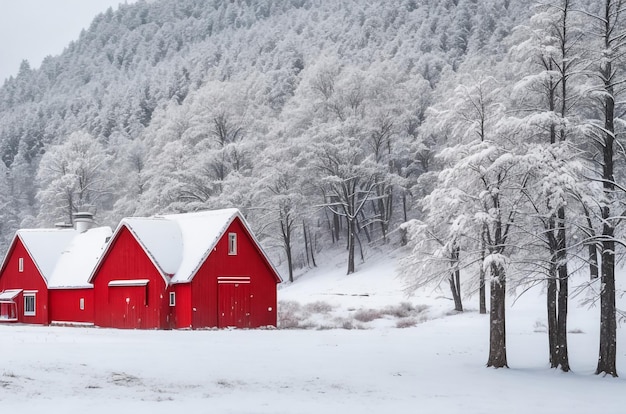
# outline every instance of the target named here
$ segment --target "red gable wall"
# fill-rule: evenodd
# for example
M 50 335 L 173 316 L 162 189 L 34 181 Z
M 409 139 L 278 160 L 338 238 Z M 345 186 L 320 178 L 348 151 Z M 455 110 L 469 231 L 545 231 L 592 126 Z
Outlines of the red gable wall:
M 242 306 L 241 301 L 249 301 L 246 305 L 249 315 L 240 327 L 247 328 L 276 325 L 276 286 L 278 281 L 271 268 L 238 217 L 231 224 L 192 280 L 190 296 L 183 289 L 180 301 L 178 293 L 176 308 L 177 319 L 176 327 L 181 328 L 190 326 L 194 328 L 211 327 L 223 327 L 224 319 L 221 315 L 225 311 L 224 307 Z M 219 277 L 249 277 L 251 282 L 243 284 L 227 283 L 220 287 Z M 231 231 L 237 234 L 237 255 L 228 255 L 228 235 Z M 237 293 L 238 298 L 226 297 Z M 182 289 L 184 285 L 177 285 L 175 289 Z M 190 319 L 192 325 L 185 325 Z M 190 305 L 184 302 L 191 299 Z M 236 306 L 233 301 L 239 301 Z
M 48 309 L 48 291 L 44 280 L 36 266 L 19 238 L 16 237 L 10 249 L 4 265 L 0 272 L 0 291 L 11 289 L 24 289 L 16 298 L 18 322 L 33 324 L 49 324 Z M 29 291 L 35 293 L 35 316 L 24 316 L 24 302 L 23 295 Z M 23 272 L 19 272 L 18 266 L 19 258 L 23 258 Z
M 105 257 L 101 261 L 92 281 L 94 285 L 94 302 L 95 306 L 94 321 L 97 326 L 106 327 L 138 329 L 162 329 L 169 328 L 169 312 L 168 299 L 165 289 L 165 282 L 155 266 L 127 227 L 122 227 L 109 247 Z M 109 282 L 116 280 L 136 280 L 145 279 L 149 280 L 148 284 L 143 286 L 109 286 Z

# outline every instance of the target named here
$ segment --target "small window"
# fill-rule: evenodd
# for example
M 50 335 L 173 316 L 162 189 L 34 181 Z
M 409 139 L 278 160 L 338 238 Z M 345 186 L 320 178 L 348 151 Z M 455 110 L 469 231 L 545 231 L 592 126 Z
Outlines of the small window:
M 175 306 L 176 302 L 175 296 L 175 292 L 170 292 L 169 295 L 169 306 Z
M 84 298 L 80 298 L 79 301 L 79 308 L 80 310 L 84 310 L 85 308 L 85 300 Z
M 18 270 L 19 272 L 23 272 L 24 268 L 24 261 L 23 257 L 20 257 L 18 260 Z
M 36 314 L 36 296 L 33 292 L 28 294 L 24 294 L 23 296 L 24 300 L 24 316 L 35 316 Z
M 237 255 L 237 234 L 235 233 L 229 233 L 228 236 L 228 254 L 231 255 Z

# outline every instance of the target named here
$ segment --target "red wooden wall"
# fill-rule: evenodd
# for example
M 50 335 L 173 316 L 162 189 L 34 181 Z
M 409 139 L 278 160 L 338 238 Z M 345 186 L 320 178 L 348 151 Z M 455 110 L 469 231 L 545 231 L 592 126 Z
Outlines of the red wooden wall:
M 272 269 L 268 264 L 240 220 L 236 218 L 231 224 L 207 259 L 200 268 L 191 283 L 191 325 L 181 325 L 187 322 L 187 317 L 177 317 L 177 328 L 191 327 L 195 328 L 212 327 L 220 327 L 219 290 L 224 294 L 230 292 L 246 293 L 245 296 L 249 296 L 249 303 L 242 306 L 249 309 L 249 318 L 241 325 L 236 327 L 251 328 L 271 325 L 276 326 L 276 288 L 277 282 Z M 237 291 L 233 285 L 219 289 L 218 281 L 219 277 L 250 277 L 249 286 L 239 286 Z M 228 255 L 228 235 L 231 231 L 237 234 L 237 255 Z M 186 312 L 187 304 L 178 300 L 177 294 L 176 315 Z M 248 290 L 248 294 L 243 289 Z
M 0 291 L 11 289 L 23 289 L 23 292 L 16 297 L 18 321 L 22 323 L 35 324 L 49 324 L 50 321 L 48 313 L 48 290 L 45 282 L 21 241 L 16 237 L 10 249 L 4 266 L 0 271 Z M 24 316 L 24 301 L 23 297 L 24 291 L 28 291 L 35 292 L 35 316 Z M 19 258 L 23 258 L 23 272 L 19 272 L 18 266 Z
M 51 322 L 65 322 L 94 323 L 94 290 L 91 288 L 86 288 L 82 289 L 49 289 L 49 314 Z M 84 309 L 80 309 L 81 298 L 84 302 Z
M 169 301 L 164 280 L 153 263 L 128 229 L 124 226 L 118 233 L 101 262 L 93 278 L 94 290 L 94 321 L 96 326 L 107 327 L 141 329 L 169 329 Z M 109 286 L 109 282 L 113 280 L 136 280 L 147 279 L 148 283 L 144 286 Z
M 176 284 L 171 287 L 170 291 L 175 293 L 176 297 L 176 302 L 175 306 L 170 308 L 171 316 L 171 327 L 173 328 L 182 329 L 193 328 L 193 315 L 198 312 L 193 310 L 191 296 L 191 283 L 186 283 L 184 284 Z M 169 293 L 168 295 L 168 304 L 169 302 Z

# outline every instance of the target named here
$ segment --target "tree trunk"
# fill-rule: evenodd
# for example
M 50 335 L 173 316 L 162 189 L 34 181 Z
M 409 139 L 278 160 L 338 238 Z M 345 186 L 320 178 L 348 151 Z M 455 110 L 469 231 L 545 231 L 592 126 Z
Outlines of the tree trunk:
M 614 73 L 613 67 L 615 56 L 619 56 L 621 37 L 615 32 L 620 16 L 621 1 L 605 0 L 605 15 L 602 21 L 604 28 L 604 48 L 608 56 L 603 56 L 603 61 L 600 67 L 600 77 L 604 83 L 604 96 L 603 107 L 604 117 L 603 144 L 600 148 L 602 152 L 602 163 L 603 171 L 602 180 L 605 199 L 604 204 L 601 209 L 602 225 L 601 280 L 600 305 L 600 338 L 598 364 L 596 374 L 604 373 L 617 378 L 616 361 L 616 316 L 615 293 L 615 243 L 614 234 L 615 230 L 611 215 L 611 203 L 614 199 L 615 184 L 614 173 L 615 108 Z
M 354 273 L 355 269 L 355 243 L 354 220 L 348 220 L 348 266 L 347 273 L 348 275 Z
M 485 274 L 485 270 L 483 265 L 485 258 L 485 229 L 484 227 L 481 236 L 481 255 L 479 275 L 479 314 L 487 314 L 486 305 L 486 293 Z
M 491 265 L 490 302 L 490 343 L 489 356 L 487 366 L 497 368 L 508 367 L 506 352 L 505 306 L 506 288 L 504 269 L 494 264 Z
M 291 225 L 289 222 L 290 218 L 287 216 L 280 220 L 280 226 L 283 239 L 283 243 L 287 259 L 288 268 L 289 276 L 289 282 L 293 282 L 293 263 L 292 259 L 291 236 Z
M 304 220 L 302 221 L 303 229 L 303 235 L 305 247 L 305 252 L 307 264 L 310 268 L 310 264 L 309 249 L 308 244 L 309 244 L 307 235 L 306 224 Z
M 455 306 L 455 311 L 462 312 L 463 308 L 461 296 L 460 283 L 460 271 L 458 265 L 459 258 L 460 254 L 460 248 L 456 247 L 453 251 L 451 259 L 452 259 L 452 267 L 450 275 L 449 280 L 451 291 Z
M 403 214 L 403 222 L 405 222 L 408 220 L 407 211 L 407 199 L 406 194 L 404 191 L 402 196 Z
M 615 243 L 613 239 L 613 228 L 604 220 L 603 233 L 603 237 L 606 237 L 602 244 L 603 248 L 601 263 L 602 263 L 601 282 L 602 288 L 600 294 L 600 338 L 598 364 L 595 374 L 607 374 L 616 377 L 618 376 L 616 368 L 616 315 L 615 292 L 615 280 L 614 276 L 615 258 L 614 253 Z M 602 210 L 604 218 L 609 217 L 609 208 L 605 206 Z
M 311 259 L 313 267 L 317 267 L 315 257 L 315 252 L 316 238 L 314 238 L 311 234 L 310 230 L 309 229 L 308 234 L 309 243 Z
M 589 252 L 588 257 L 589 255 L 589 266 L 590 280 L 596 280 L 599 276 L 599 269 L 597 255 L 597 246 L 593 243 L 588 245 Z
M 568 293 L 569 279 L 567 264 L 567 260 L 565 222 L 565 210 L 562 206 L 557 213 L 558 222 L 557 239 L 557 253 L 558 283 L 557 314 L 556 363 L 555 367 L 560 367 L 562 371 L 566 372 L 570 371 L 568 355 L 567 328 L 568 302 L 569 292 Z
M 557 336 L 557 283 L 556 278 L 557 272 L 554 256 L 551 263 L 547 282 L 547 292 L 546 296 L 547 302 L 547 313 L 549 356 L 549 361 L 552 369 L 553 368 L 557 367 L 557 362 L 558 358 L 556 349 L 558 340 Z

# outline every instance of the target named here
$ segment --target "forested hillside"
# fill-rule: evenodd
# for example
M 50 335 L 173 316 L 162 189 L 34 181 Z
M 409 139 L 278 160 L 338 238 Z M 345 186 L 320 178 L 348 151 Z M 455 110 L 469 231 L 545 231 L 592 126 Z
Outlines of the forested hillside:
M 71 212 L 93 210 L 101 223 L 115 225 L 121 216 L 233 206 L 243 209 L 268 246 L 281 246 L 283 260 L 289 253 L 297 264 L 314 261 L 316 251 L 333 242 L 347 243 L 345 228 L 355 226 L 358 245 L 383 242 L 396 225 L 416 215 L 415 203 L 429 186 L 418 182 L 420 175 L 431 169 L 433 148 L 446 139 L 420 131 L 428 107 L 445 98 L 455 78 L 483 63 L 500 60 L 507 50 L 504 40 L 528 13 L 530 2 L 474 1 L 277 0 L 249 1 L 162 0 L 125 5 L 100 15 L 60 56 L 47 57 L 37 70 L 24 61 L 17 76 L 6 80 L 0 91 L 0 139 L 2 202 L 1 235 L 5 245 L 15 229 L 71 221 Z

